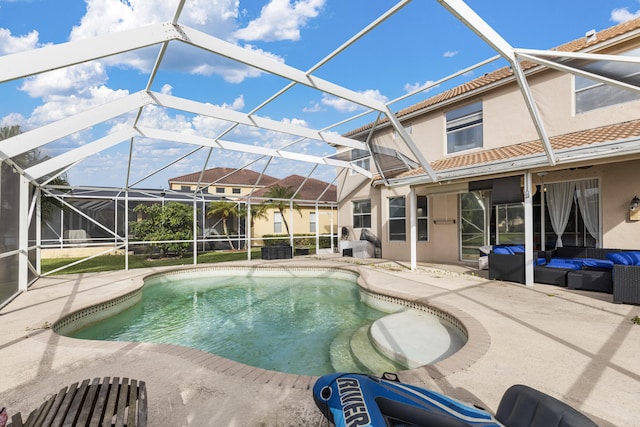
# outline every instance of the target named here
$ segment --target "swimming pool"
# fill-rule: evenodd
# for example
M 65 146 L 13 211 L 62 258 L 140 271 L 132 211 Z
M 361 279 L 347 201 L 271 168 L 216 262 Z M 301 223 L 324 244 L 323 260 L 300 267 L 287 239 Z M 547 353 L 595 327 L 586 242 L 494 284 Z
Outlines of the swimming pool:
M 124 310 L 97 322 L 86 319 L 76 325 L 67 325 L 61 333 L 76 338 L 173 344 L 195 348 L 253 366 L 292 374 L 319 375 L 337 371 L 346 371 L 368 373 L 406 369 L 405 365 L 381 356 L 369 339 L 369 332 L 375 321 L 402 307 L 392 304 L 366 304 L 362 302 L 363 296 L 356 282 L 358 275 L 354 272 L 339 270 L 229 269 L 225 270 L 193 269 L 151 276 L 145 280 L 141 298 Z

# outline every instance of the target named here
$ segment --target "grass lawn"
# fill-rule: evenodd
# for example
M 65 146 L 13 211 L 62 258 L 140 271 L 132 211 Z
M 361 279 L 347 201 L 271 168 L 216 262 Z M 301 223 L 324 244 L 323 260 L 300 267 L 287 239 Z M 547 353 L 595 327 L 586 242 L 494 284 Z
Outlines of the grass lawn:
M 124 255 L 105 255 L 96 257 L 64 269 L 52 274 L 66 274 L 120 270 L 124 269 L 125 265 L 125 260 Z M 180 258 L 149 259 L 147 255 L 129 255 L 129 269 L 159 266 L 170 266 L 189 265 L 193 264 L 193 254 L 187 254 Z M 210 251 L 198 255 L 198 264 L 222 262 L 228 261 L 243 260 L 247 260 L 247 253 L 244 251 Z M 41 264 L 42 273 L 48 272 L 82 259 L 83 258 L 52 258 L 50 259 L 42 259 Z M 252 259 L 261 259 L 261 249 L 252 249 L 251 254 Z

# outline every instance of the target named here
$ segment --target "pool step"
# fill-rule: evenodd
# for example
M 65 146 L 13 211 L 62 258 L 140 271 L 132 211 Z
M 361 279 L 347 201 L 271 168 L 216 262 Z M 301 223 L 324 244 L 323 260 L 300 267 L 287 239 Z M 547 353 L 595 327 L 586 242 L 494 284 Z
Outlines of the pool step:
M 376 349 L 370 338 L 369 333 L 371 324 L 368 324 L 358 329 L 353 335 L 350 340 L 350 349 L 355 360 L 366 367 L 369 372 L 380 375 L 385 372 L 395 372 L 406 369 L 402 364 L 397 363 L 383 355 Z
M 365 366 L 359 363 L 355 360 L 351 351 L 350 343 L 353 332 L 349 331 L 342 331 L 332 342 L 330 348 L 330 359 L 333 369 L 337 372 L 355 372 L 359 373 L 372 374 L 373 372 L 368 371 Z

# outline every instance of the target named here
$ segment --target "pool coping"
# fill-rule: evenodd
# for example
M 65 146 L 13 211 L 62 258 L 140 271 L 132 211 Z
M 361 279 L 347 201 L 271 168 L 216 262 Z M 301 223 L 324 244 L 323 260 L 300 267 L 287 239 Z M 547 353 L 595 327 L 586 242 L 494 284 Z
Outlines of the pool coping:
M 427 382 L 439 379 L 468 368 L 483 356 L 489 349 L 491 340 L 488 331 L 474 318 L 458 308 L 439 302 L 422 300 L 389 290 L 377 289 L 365 280 L 358 266 L 318 266 L 308 267 L 278 264 L 266 266 L 246 266 L 236 265 L 188 267 L 180 267 L 152 273 L 134 279 L 129 289 L 114 297 L 90 303 L 78 308 L 54 321 L 51 328 L 33 336 L 40 341 L 47 342 L 54 333 L 58 345 L 66 347 L 125 349 L 130 350 L 134 348 L 175 356 L 207 369 L 259 383 L 290 388 L 311 389 L 318 376 L 292 374 L 269 370 L 248 365 L 210 353 L 191 348 L 168 344 L 102 341 L 70 338 L 55 332 L 72 321 L 96 313 L 97 307 L 104 305 L 103 317 L 111 316 L 109 309 L 116 304 L 133 305 L 141 296 L 144 281 L 157 276 L 194 271 L 247 270 L 291 271 L 300 270 L 310 271 L 325 270 L 344 271 L 357 275 L 357 283 L 362 291 L 373 298 L 379 299 L 385 302 L 435 314 L 461 328 L 467 337 L 467 343 L 454 354 L 435 363 L 397 372 L 399 378 L 405 382 Z

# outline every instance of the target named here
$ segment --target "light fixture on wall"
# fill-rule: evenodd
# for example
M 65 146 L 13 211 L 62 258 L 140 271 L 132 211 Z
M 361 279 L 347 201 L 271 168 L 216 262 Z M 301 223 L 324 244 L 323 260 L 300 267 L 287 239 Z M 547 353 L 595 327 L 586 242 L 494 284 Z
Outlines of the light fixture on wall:
M 635 221 L 640 220 L 640 199 L 636 196 L 634 196 L 630 203 L 629 207 L 630 219 Z

